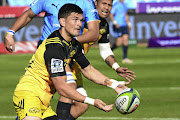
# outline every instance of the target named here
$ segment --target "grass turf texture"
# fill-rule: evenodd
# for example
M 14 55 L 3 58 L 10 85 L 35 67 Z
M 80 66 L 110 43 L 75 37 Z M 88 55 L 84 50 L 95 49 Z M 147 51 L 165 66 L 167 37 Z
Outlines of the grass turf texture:
M 129 46 L 129 58 L 134 60 L 134 63 L 130 64 L 121 64 L 122 52 L 121 48 L 116 49 L 114 52 L 116 59 L 120 66 L 127 67 L 131 70 L 135 72 L 136 80 L 131 83 L 128 87 L 132 87 L 136 89 L 139 93 L 141 97 L 140 99 L 141 101 L 140 105 L 136 111 L 131 114 L 123 115 L 118 112 L 115 107 L 111 112 L 107 113 L 103 112 L 92 106 L 91 105 L 89 109 L 80 119 L 91 120 L 86 117 L 104 117 L 104 120 L 109 119 L 105 117 L 107 117 L 116 119 L 125 118 L 123 119 L 140 120 L 146 118 L 157 118 L 157 120 L 161 118 L 169 118 L 173 120 L 180 120 L 180 113 L 179 115 L 180 107 L 180 48 L 165 48 L 149 49 L 143 46 L 139 47 L 135 46 Z M 0 103 L 1 109 L 0 116 L 0 120 L 14 120 L 16 115 L 13 105 L 12 98 L 13 92 L 20 77 L 20 76 L 24 74 L 24 69 L 27 65 L 32 55 L 33 54 L 24 54 L 20 55 L 0 55 L 0 90 L 1 96 Z M 108 104 L 114 104 L 116 97 L 116 93 L 112 89 L 102 86 L 97 85 L 88 80 L 84 78 L 84 86 L 88 93 L 89 97 L 101 99 Z M 118 80 L 125 80 L 117 75 L 102 59 L 99 54 L 99 49 L 93 46 L 87 55 L 87 57 L 93 66 L 104 74 L 111 78 Z M 51 103 L 54 110 L 56 109 L 56 105 L 59 97 L 56 93 Z

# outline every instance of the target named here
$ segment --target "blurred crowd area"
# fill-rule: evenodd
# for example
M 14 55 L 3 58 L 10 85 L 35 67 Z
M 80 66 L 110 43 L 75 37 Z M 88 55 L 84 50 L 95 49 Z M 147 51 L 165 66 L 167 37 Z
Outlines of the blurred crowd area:
M 3 6 L 10 6 L 14 7 L 19 6 L 28 6 L 35 0 L 0 0 L 0 5 Z
M 180 2 L 180 0 L 124 0 L 125 4 L 127 5 L 128 9 L 132 9 L 130 10 L 136 9 L 137 5 L 137 3 L 147 3 L 156 2 L 154 3 L 158 2 L 156 3 L 163 2 Z M 11 7 L 20 6 L 28 6 L 35 0 L 0 0 L 0 5 L 3 6 L 13 6 Z M 119 0 L 114 0 L 113 3 L 115 3 Z

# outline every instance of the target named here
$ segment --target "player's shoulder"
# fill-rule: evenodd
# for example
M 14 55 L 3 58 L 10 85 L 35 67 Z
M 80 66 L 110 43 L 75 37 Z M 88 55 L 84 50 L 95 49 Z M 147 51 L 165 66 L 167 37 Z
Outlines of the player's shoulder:
M 77 40 L 73 38 L 72 42 L 71 40 L 72 44 L 73 47 L 79 49 L 77 50 L 82 50 L 82 46 L 80 42 Z
M 102 22 L 107 24 L 108 23 L 106 19 L 104 18 L 100 18 L 100 19 Z
M 52 33 L 47 37 L 45 45 L 47 46 L 51 45 L 55 46 L 53 45 L 59 45 L 63 46 L 62 42 L 63 38 L 60 34 L 58 30 L 57 30 Z
M 43 4 L 51 1 L 52 0 L 34 0 L 30 5 L 32 6 L 37 3 L 39 3 Z
M 104 26 L 108 26 L 108 23 L 106 19 L 104 18 L 100 18 L 100 25 Z
M 57 30 L 53 32 L 46 38 L 49 39 L 55 38 L 60 36 L 60 34 L 58 30 Z
M 71 42 L 73 46 L 78 46 L 82 44 L 77 40 L 77 39 L 73 38 Z

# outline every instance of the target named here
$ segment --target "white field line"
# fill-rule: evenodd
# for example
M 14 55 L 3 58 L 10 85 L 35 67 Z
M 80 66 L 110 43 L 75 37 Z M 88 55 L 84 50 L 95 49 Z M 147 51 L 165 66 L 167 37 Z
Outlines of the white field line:
M 180 118 L 133 118 L 119 117 L 81 117 L 77 119 L 85 120 L 89 119 L 90 120 L 180 120 Z M 10 118 L 14 119 L 17 117 L 15 116 L 0 116 L 0 119 L 9 119 L 7 118 L 12 119 Z
M 180 90 L 180 87 L 171 87 L 168 89 L 173 90 Z
M 81 117 L 78 119 L 83 119 L 83 120 L 87 119 L 98 120 L 180 120 L 180 118 L 133 118 L 119 117 Z
M 137 60 L 138 61 L 135 60 L 133 64 L 132 62 L 132 66 L 134 64 L 148 64 L 146 65 L 150 64 L 148 65 L 155 64 L 161 64 L 170 63 L 168 64 L 176 63 L 180 63 L 180 60 L 178 59 L 176 60 L 169 60 L 161 61 L 163 60 L 158 61 L 158 60 L 149 61 L 145 61 Z
M 145 88 L 138 88 L 136 89 L 149 90 L 156 90 L 154 89 L 159 90 L 165 90 L 163 89 L 168 90 L 180 90 L 180 87 L 158 87 L 160 88 L 156 87 L 145 87 L 147 88 L 143 87 Z

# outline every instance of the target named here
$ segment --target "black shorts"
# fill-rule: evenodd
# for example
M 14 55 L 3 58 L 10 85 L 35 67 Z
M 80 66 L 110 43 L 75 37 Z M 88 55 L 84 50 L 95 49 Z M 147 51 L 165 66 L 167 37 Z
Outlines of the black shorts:
M 119 28 L 116 28 L 115 25 L 113 26 L 114 34 L 116 38 L 119 37 L 123 36 L 125 34 L 129 34 L 128 29 L 128 27 L 127 26 L 123 26 Z

